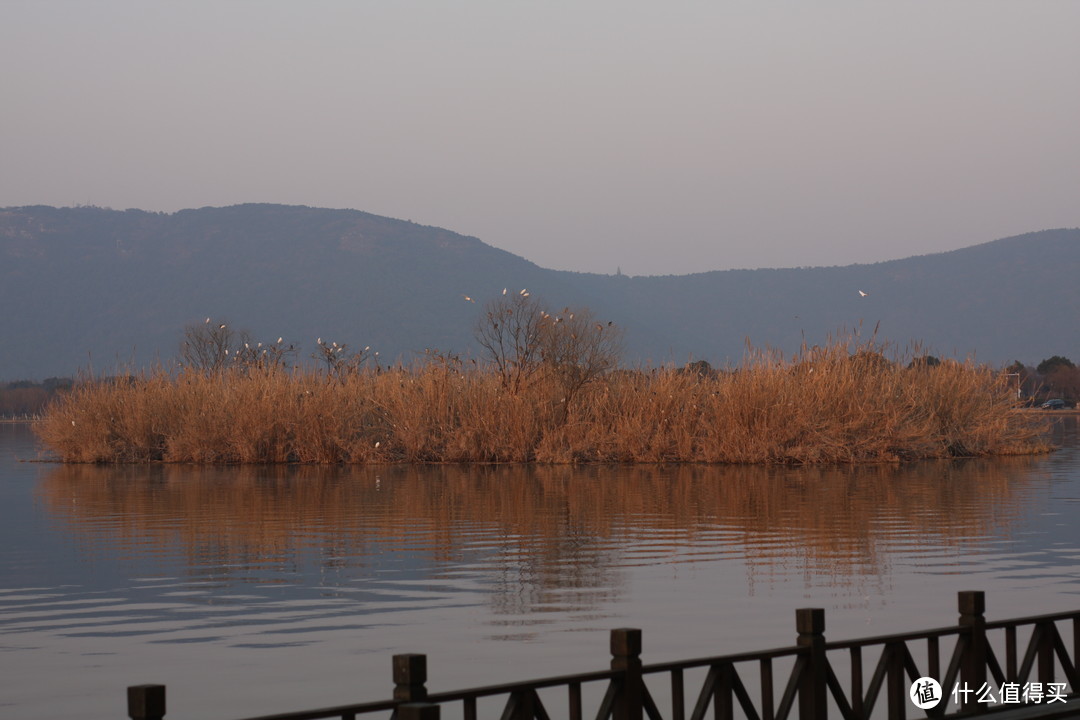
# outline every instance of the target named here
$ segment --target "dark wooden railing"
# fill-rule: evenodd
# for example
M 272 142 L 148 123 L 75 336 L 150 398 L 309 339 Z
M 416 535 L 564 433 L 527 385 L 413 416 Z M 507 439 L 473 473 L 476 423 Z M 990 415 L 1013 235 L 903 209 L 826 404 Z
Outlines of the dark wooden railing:
M 982 591 L 959 592 L 959 620 L 956 626 L 837 642 L 826 642 L 824 610 L 813 608 L 796 610 L 797 644 L 777 649 L 645 665 L 641 662 L 642 636 L 640 629 L 611 630 L 611 669 L 438 693 L 428 693 L 426 655 L 406 654 L 393 656 L 393 697 L 382 701 L 269 715 L 246 720 L 356 720 L 357 716 L 381 713 L 392 720 L 438 720 L 443 707 L 467 720 L 480 718 L 480 700 L 489 700 L 500 720 L 646 720 L 703 720 L 711 710 L 716 720 L 740 717 L 750 720 L 823 720 L 831 715 L 847 720 L 964 717 L 975 715 L 1024 718 L 1080 717 L 1080 698 L 1071 695 L 1080 685 L 1076 659 L 1080 650 L 1080 611 L 987 622 L 984 616 L 985 597 Z M 165 714 L 165 685 L 145 685 L 128 687 L 128 715 L 133 720 L 162 720 Z M 909 694 L 914 682 L 925 676 L 937 680 L 941 685 L 940 705 L 919 711 Z M 687 690 L 691 677 L 704 679 L 689 687 L 697 691 L 688 704 Z M 1068 646 L 1060 628 L 1071 625 Z

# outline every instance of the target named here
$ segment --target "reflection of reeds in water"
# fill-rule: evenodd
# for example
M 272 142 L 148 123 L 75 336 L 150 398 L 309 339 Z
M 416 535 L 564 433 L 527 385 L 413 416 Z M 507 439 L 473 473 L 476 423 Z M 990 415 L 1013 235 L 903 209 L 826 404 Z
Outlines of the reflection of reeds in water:
M 1021 457 L 840 468 L 787 468 L 690 466 L 490 467 L 437 466 L 220 468 L 165 466 L 146 467 L 65 465 L 47 474 L 40 489 L 51 513 L 87 539 L 120 546 L 124 555 L 154 548 L 181 553 L 193 567 L 234 567 L 253 562 L 286 564 L 316 553 L 324 567 L 364 565 L 379 552 L 406 550 L 427 555 L 435 574 L 474 561 L 495 568 L 507 578 L 499 602 L 515 607 L 543 605 L 562 591 L 575 590 L 578 603 L 593 589 L 612 589 L 620 567 L 627 564 L 705 561 L 731 553 L 744 558 L 751 574 L 807 573 L 842 586 L 887 571 L 890 553 L 920 543 L 953 546 L 1003 530 L 1019 510 L 1019 479 L 1027 476 L 1030 461 Z
M 118 382 L 80 384 L 51 406 L 35 429 L 51 450 L 69 462 L 323 463 L 416 462 L 696 462 L 794 464 L 866 462 L 1024 453 L 1043 449 L 1035 417 L 1015 411 L 1013 395 L 999 375 L 969 363 L 909 368 L 887 361 L 869 348 L 850 355 L 845 342 L 831 348 L 810 350 L 791 361 L 761 355 L 737 371 L 703 375 L 670 369 L 616 372 L 589 385 L 570 400 L 557 381 L 541 373 L 517 394 L 505 392 L 496 373 L 448 361 L 329 377 L 312 372 L 278 370 L 171 375 L 161 372 Z

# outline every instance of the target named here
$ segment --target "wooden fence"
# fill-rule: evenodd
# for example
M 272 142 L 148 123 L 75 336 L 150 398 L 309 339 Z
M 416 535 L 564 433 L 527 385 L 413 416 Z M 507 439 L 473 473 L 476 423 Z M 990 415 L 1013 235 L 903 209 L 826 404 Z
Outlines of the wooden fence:
M 1076 661 L 1080 647 L 1080 611 L 988 622 L 984 616 L 985 597 L 982 591 L 959 592 L 959 622 L 954 626 L 837 642 L 826 642 L 824 610 L 813 608 L 796 610 L 796 645 L 776 649 L 644 665 L 641 660 L 642 636 L 640 629 L 612 629 L 610 668 L 598 671 L 436 693 L 426 690 L 427 666 L 425 654 L 393 655 L 393 690 L 391 698 L 381 701 L 262 716 L 246 720 L 355 720 L 360 715 L 380 714 L 392 720 L 438 720 L 443 709 L 466 720 L 477 720 L 481 709 L 494 711 L 500 720 L 645 720 L 703 720 L 711 710 L 715 719 L 744 718 L 751 720 L 823 720 L 831 715 L 846 720 L 962 717 L 988 714 L 998 718 L 1046 718 L 1080 716 L 1080 699 L 1071 695 L 1080 685 Z M 128 716 L 133 720 L 161 720 L 165 714 L 165 685 L 141 685 L 128 688 Z M 927 676 L 939 682 L 936 707 L 918 710 L 913 699 L 933 700 L 933 688 L 915 684 Z

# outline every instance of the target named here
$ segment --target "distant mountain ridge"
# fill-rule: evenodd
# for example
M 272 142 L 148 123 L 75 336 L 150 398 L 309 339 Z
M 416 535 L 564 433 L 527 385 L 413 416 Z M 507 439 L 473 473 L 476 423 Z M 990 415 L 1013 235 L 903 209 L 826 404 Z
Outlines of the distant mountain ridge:
M 183 327 L 208 317 L 225 318 L 262 340 L 284 336 L 312 353 L 317 336 L 379 350 L 383 359 L 410 358 L 428 348 L 474 354 L 473 326 L 486 298 L 525 288 L 553 306 L 582 305 L 626 328 L 627 361 L 659 363 L 704 359 L 719 365 L 740 360 L 748 342 L 788 353 L 856 328 L 902 346 L 916 340 L 936 356 L 970 356 L 996 365 L 1019 359 L 1030 364 L 1052 355 L 1080 356 L 1080 331 L 1075 322 L 1080 303 L 1080 229 L 1046 230 L 958 250 L 866 265 L 810 268 L 714 271 L 682 276 L 624 277 L 549 270 L 469 236 L 358 211 L 259 204 L 160 213 L 38 206 L 0 209 L 0 380 L 70 375 L 87 366 L 106 373 L 120 365 L 140 367 L 175 357 Z

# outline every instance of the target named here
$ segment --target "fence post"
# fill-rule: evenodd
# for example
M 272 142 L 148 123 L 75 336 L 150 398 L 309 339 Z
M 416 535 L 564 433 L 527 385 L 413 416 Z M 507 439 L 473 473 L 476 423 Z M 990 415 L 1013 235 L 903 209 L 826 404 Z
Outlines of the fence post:
M 1055 653 L 1053 640 L 1056 632 L 1056 625 L 1052 622 L 1036 623 L 1035 629 L 1041 636 L 1037 654 L 1038 660 L 1038 678 L 1040 682 L 1047 683 L 1053 682 L 1055 678 Z
M 624 672 L 616 695 L 613 710 L 613 720 L 643 720 L 644 698 L 641 654 L 642 648 L 642 634 L 640 629 L 622 628 L 612 630 L 610 635 L 611 669 Z
M 886 695 L 887 717 L 891 719 L 905 719 L 908 699 L 904 661 L 907 650 L 903 641 L 886 643 L 882 651 L 887 655 L 886 670 Z
M 165 693 L 165 686 L 157 684 L 147 684 L 136 686 L 128 686 L 127 691 L 127 710 L 130 720 L 162 720 L 166 712 Z
M 393 699 L 401 703 L 422 703 L 427 699 L 426 678 L 426 654 L 399 654 L 393 656 L 393 678 L 395 685 L 393 693 Z M 428 720 L 426 715 L 423 720 Z
M 408 703 L 397 706 L 397 720 L 439 720 L 440 716 L 440 706 L 437 704 L 423 703 Z
M 536 717 L 536 706 L 535 702 L 536 696 L 534 690 L 522 690 L 513 693 L 509 703 L 513 708 L 513 712 L 508 715 L 504 712 L 503 717 L 512 720 L 534 720 Z
M 825 653 L 825 623 L 824 608 L 804 608 L 796 610 L 796 621 L 798 633 L 797 645 L 810 649 L 805 656 L 807 663 L 799 682 L 799 720 L 825 720 L 827 716 L 827 659 Z
M 986 683 L 987 657 L 986 621 L 984 616 L 985 608 L 985 593 L 981 591 L 962 591 L 958 593 L 959 625 L 967 630 L 968 644 L 961 663 L 960 680 L 964 689 L 971 690 L 971 693 L 961 693 L 963 700 L 960 705 L 960 710 L 968 710 L 973 708 L 975 712 L 986 709 L 985 705 L 977 702 L 978 691 Z M 943 693 L 951 690 L 943 688 Z

